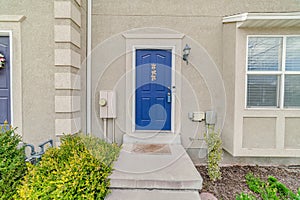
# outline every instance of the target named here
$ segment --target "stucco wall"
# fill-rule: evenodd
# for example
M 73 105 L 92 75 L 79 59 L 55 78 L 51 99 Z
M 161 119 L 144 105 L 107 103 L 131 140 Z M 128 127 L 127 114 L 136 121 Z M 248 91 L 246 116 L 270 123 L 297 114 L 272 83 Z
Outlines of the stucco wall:
M 60 137 L 64 134 L 73 134 L 78 132 L 82 129 L 81 124 L 85 124 L 85 110 L 86 84 L 85 80 L 86 68 L 85 62 L 86 46 L 86 1 L 76 0 L 56 1 L 54 3 L 54 13 L 55 23 L 54 27 L 55 57 L 55 108 L 56 115 L 55 124 L 56 144 L 60 145 Z M 81 88 L 83 85 L 83 91 Z
M 96 57 L 93 62 L 92 71 L 93 77 L 92 81 L 93 87 L 92 130 L 93 134 L 101 136 L 102 132 L 103 122 L 99 119 L 97 91 L 105 89 L 113 89 L 117 81 L 118 88 L 116 89 L 118 98 L 117 109 L 118 114 L 117 123 L 117 141 L 122 142 L 122 136 L 125 132 L 126 113 L 131 111 L 125 106 L 127 102 L 123 102 L 125 97 L 126 81 L 121 79 L 125 72 L 126 55 L 123 54 L 125 47 L 125 39 L 119 34 L 125 31 L 137 28 L 152 27 L 159 27 L 173 30 L 185 35 L 182 41 L 183 46 L 187 42 L 192 45 L 190 59 L 191 65 L 187 66 L 183 62 L 181 72 L 188 81 L 182 84 L 182 99 L 181 126 L 181 134 L 188 134 L 182 139 L 185 146 L 190 145 L 188 133 L 192 132 L 196 132 L 196 138 L 202 138 L 204 130 L 204 124 L 191 122 L 187 117 L 188 112 L 200 110 L 204 111 L 213 109 L 215 105 L 213 105 L 211 97 L 212 92 L 208 86 L 205 78 L 199 69 L 204 66 L 210 66 L 210 64 L 202 63 L 201 56 L 209 57 L 221 73 L 226 67 L 226 72 L 222 73 L 225 80 L 227 110 L 225 126 L 223 138 L 228 151 L 234 152 L 234 134 L 241 134 L 234 128 L 235 96 L 234 80 L 235 72 L 234 66 L 236 56 L 235 49 L 236 45 L 235 40 L 235 25 L 223 27 L 222 20 L 224 16 L 245 12 L 279 12 L 299 10 L 299 2 L 296 0 L 282 1 L 276 0 L 266 1 L 221 1 L 217 0 L 209 1 L 178 1 L 174 2 L 166 1 L 148 1 L 134 0 L 129 2 L 120 0 L 116 1 L 112 1 L 94 0 L 92 11 L 92 41 L 93 57 Z M 188 98 L 190 96 L 184 93 L 184 88 L 190 84 L 195 92 L 195 97 Z M 192 46 L 202 47 L 207 54 L 203 54 Z M 100 72 L 105 68 L 107 68 L 103 74 Z M 197 142 L 196 146 L 201 145 Z M 200 62 L 196 59 L 200 58 Z M 112 127 L 110 123 L 108 127 Z
M 187 66 L 182 62 L 181 74 L 187 82 L 182 82 L 182 92 L 180 101 L 184 102 L 180 116 L 182 133 L 197 133 L 192 137 L 201 138 L 204 131 L 204 124 L 192 123 L 187 117 L 187 113 L 191 111 L 204 111 L 213 109 L 215 105 L 210 95 L 215 91 L 210 91 L 206 77 L 200 72 L 209 66 L 215 66 L 224 76 L 227 98 L 227 118 L 224 139 L 229 151 L 237 152 L 243 143 L 243 114 L 238 112 L 243 111 L 244 100 L 242 96 L 234 97 L 236 93 L 244 94 L 244 87 L 235 88 L 231 76 L 242 78 L 241 74 L 234 74 L 230 67 L 233 63 L 224 58 L 237 58 L 236 66 L 244 66 L 245 54 L 245 38 L 247 34 L 286 33 L 299 33 L 298 29 L 280 30 L 240 30 L 236 45 L 232 36 L 234 31 L 233 25 L 222 26 L 222 18 L 227 15 L 245 12 L 275 12 L 296 11 L 300 9 L 299 0 L 257 0 L 251 1 L 243 0 L 223 1 L 217 0 L 207 1 L 203 0 L 197 1 L 192 0 L 171 2 L 166 0 L 152 1 L 133 0 L 129 2 L 121 0 L 110 1 L 98 0 L 93 0 L 92 17 L 92 48 L 94 57 L 92 71 L 92 101 L 92 133 L 101 136 L 103 123 L 98 117 L 98 91 L 104 89 L 116 89 L 118 101 L 118 116 L 116 130 L 118 142 L 122 142 L 122 136 L 125 132 L 125 125 L 127 109 L 125 100 L 126 84 L 123 76 L 126 71 L 126 55 L 124 51 L 126 47 L 126 40 L 120 33 L 136 28 L 153 27 L 159 27 L 173 30 L 184 35 L 181 48 L 187 43 L 191 44 L 192 48 L 190 59 L 191 64 Z M 0 9 L 1 15 L 23 15 L 27 18 L 20 25 L 21 60 L 22 112 L 22 133 L 25 141 L 36 144 L 55 136 L 55 118 L 81 118 L 81 129 L 85 130 L 86 97 L 85 95 L 86 83 L 85 59 L 86 49 L 86 0 L 81 0 L 81 28 L 74 27 L 81 35 L 81 49 L 75 48 L 74 44 L 54 44 L 54 25 L 69 25 L 68 20 L 54 20 L 54 1 L 12 0 L 0 0 Z M 63 67 L 54 68 L 54 48 L 67 48 L 75 51 L 80 54 L 82 63 L 81 70 Z M 54 81 L 55 73 L 66 73 L 81 74 L 81 90 L 71 91 L 61 90 L 55 91 Z M 68 95 L 81 96 L 80 112 L 55 114 L 55 96 Z M 286 120 L 286 141 L 282 143 L 276 141 L 277 146 L 292 148 L 300 147 L 290 139 L 297 134 L 292 120 L 285 118 L 285 114 L 281 114 L 269 112 Z M 195 93 L 195 97 L 188 98 L 191 94 L 183 89 L 191 87 Z M 186 146 L 190 144 L 189 135 L 182 140 Z M 242 50 L 234 53 L 235 46 Z M 255 112 L 256 116 L 265 112 Z M 112 122 L 109 122 L 109 133 Z M 283 130 L 280 134 L 276 135 L 282 137 Z M 228 45 L 229 50 L 224 45 Z M 203 61 L 203 57 L 208 60 Z M 234 116 L 238 116 L 235 121 Z
M 53 7 L 53 1 L 15 0 L 5 1 L 7 0 L 0 0 L 0 11 L 1 15 L 23 15 L 27 18 L 21 23 L 21 40 L 12 41 L 15 46 L 14 42 L 21 42 L 21 72 L 22 98 L 22 119 L 23 125 L 22 130 L 19 130 L 21 133 L 25 142 L 37 144 L 54 137 L 54 82 L 54 53 L 53 30 L 54 26 Z
M 236 24 L 228 24 L 223 27 L 223 78 L 225 87 L 226 95 L 226 107 L 227 105 L 226 113 L 225 122 L 222 134 L 223 144 L 224 147 L 227 151 L 232 153 L 234 148 L 234 125 L 235 117 L 234 113 L 235 97 L 235 78 L 234 80 L 235 75 L 235 71 L 236 49 Z
M 147 1 L 135 0 L 129 2 L 120 0 L 112 1 L 94 0 L 92 9 L 93 39 L 92 43 L 94 47 L 102 41 L 115 34 L 135 28 L 148 27 L 156 27 L 169 28 L 183 33 L 191 37 L 201 44 L 208 52 L 218 66 L 222 66 L 222 17 L 239 13 L 248 12 L 280 12 L 295 11 L 299 10 L 299 0 L 288 0 L 284 1 L 278 0 L 256 0 L 252 1 L 244 0 L 235 0 L 231 1 L 223 0 L 215 0 L 209 1 L 203 0 L 195 1 L 191 0 L 185 1 L 177 1 L 173 2 L 166 0 Z
M 21 95 L 16 101 L 21 102 L 20 110 L 21 119 L 16 123 L 12 122 L 16 126 L 20 126 L 19 132 L 23 137 L 24 141 L 37 145 L 49 139 L 56 141 L 55 134 L 58 135 L 78 132 L 81 128 L 82 123 L 85 129 L 86 92 L 85 89 L 86 81 L 85 77 L 86 37 L 86 0 L 52 1 L 45 1 L 17 0 L 15 1 L 0 1 L 1 5 L 1 15 L 21 15 L 25 16 L 25 20 L 16 25 L 20 30 L 10 29 L 13 33 L 13 46 L 17 44 L 21 46 L 20 51 L 12 53 L 20 56 L 20 77 L 15 76 L 14 65 L 12 66 L 13 74 L 13 78 L 20 80 L 21 89 L 16 92 Z M 7 27 L 4 21 L 0 27 Z M 20 38 L 16 38 L 20 31 Z M 15 80 L 11 83 L 15 86 Z M 16 106 L 12 107 L 15 111 Z M 13 89 L 18 87 L 13 86 Z M 80 90 L 82 85 L 83 90 Z

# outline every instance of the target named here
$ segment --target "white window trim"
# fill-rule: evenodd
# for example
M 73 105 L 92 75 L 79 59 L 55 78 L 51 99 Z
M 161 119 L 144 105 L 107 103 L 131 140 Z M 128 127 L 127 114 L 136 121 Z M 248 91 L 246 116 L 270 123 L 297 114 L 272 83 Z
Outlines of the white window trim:
M 300 107 L 298 108 L 285 108 L 284 105 L 284 87 L 285 75 L 291 75 L 289 74 L 296 75 L 300 75 L 300 71 L 285 71 L 286 55 L 286 39 L 289 37 L 300 37 L 300 35 L 247 35 L 246 48 L 246 60 L 245 87 L 245 98 L 244 109 L 247 110 L 296 110 L 300 111 Z M 282 53 L 281 66 L 281 70 L 279 71 L 249 71 L 248 68 L 248 42 L 250 37 L 279 37 L 283 38 Z M 278 96 L 279 94 L 279 99 L 277 99 L 279 107 L 247 107 L 248 91 L 248 75 L 279 75 L 280 77 L 280 86 Z

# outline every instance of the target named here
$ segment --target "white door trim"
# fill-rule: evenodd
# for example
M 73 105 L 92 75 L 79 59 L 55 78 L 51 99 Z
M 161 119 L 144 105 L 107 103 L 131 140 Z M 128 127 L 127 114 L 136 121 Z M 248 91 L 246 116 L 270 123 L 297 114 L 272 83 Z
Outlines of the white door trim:
M 129 37 L 131 34 L 123 34 L 126 41 L 126 93 L 125 97 L 126 113 L 126 134 L 133 134 L 137 132 L 135 129 L 135 77 L 135 50 L 148 48 L 149 49 L 172 49 L 172 86 L 176 86 L 176 88 L 172 88 L 172 94 L 171 117 L 171 131 L 159 131 L 164 133 L 166 132 L 172 134 L 179 134 L 181 131 L 181 116 L 180 112 L 181 86 L 181 80 L 180 76 L 177 76 L 176 73 L 181 74 L 181 66 L 182 58 L 181 60 L 182 46 L 182 35 L 174 37 L 169 36 L 165 39 L 165 34 L 153 34 L 153 37 L 147 33 L 144 34 L 140 32 L 137 34 L 133 34 L 135 36 Z M 148 133 L 152 134 L 157 131 L 139 131 L 138 132 Z
M 22 21 L 16 21 L 1 23 L 2 22 L 0 19 L 0 36 L 9 36 L 10 54 L 10 92 L 10 104 L 11 126 L 19 128 L 15 131 L 20 135 L 24 134 L 23 133 L 23 129 L 22 100 L 22 77 L 21 72 L 22 68 L 21 55 L 21 26 L 16 26 L 16 22 L 17 23 Z
M 11 114 L 11 126 L 19 128 L 15 131 L 20 135 L 23 136 L 23 116 L 22 107 L 23 103 L 22 98 L 22 62 L 21 33 L 21 24 L 24 20 L 26 16 L 20 15 L 0 15 L 0 34 L 2 35 L 9 36 L 10 48 L 10 80 Z
M 135 127 L 136 116 L 135 115 L 136 107 L 135 94 L 136 84 L 135 86 L 136 80 L 136 50 L 141 49 L 147 49 L 170 50 L 172 51 L 171 68 L 172 71 L 171 76 L 171 88 L 172 92 L 171 91 L 172 96 L 171 107 L 171 130 L 169 131 L 159 131 L 162 132 L 171 133 L 175 133 L 175 125 L 174 127 L 175 119 L 175 93 L 176 91 L 172 89 L 174 87 L 176 87 L 175 77 L 176 73 L 175 74 L 176 69 L 175 58 L 176 47 L 174 46 L 170 46 L 150 45 L 134 45 L 132 51 L 132 86 L 133 86 L 131 91 L 133 96 L 132 101 L 132 133 L 143 132 L 157 132 L 157 130 L 136 130 Z
M 10 95 L 10 115 L 11 125 L 14 125 L 14 121 L 13 102 L 13 78 L 12 73 L 13 75 L 12 62 L 13 61 L 12 58 L 13 58 L 12 53 L 13 53 L 12 48 L 12 31 L 10 30 L 0 30 L 0 36 L 8 36 L 9 38 L 9 58 L 10 62 L 9 67 L 10 85 L 9 91 Z

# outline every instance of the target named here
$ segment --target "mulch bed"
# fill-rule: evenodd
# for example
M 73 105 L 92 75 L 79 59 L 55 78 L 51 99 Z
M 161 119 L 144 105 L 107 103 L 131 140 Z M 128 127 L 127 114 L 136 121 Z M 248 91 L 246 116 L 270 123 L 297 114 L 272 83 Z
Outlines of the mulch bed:
M 251 193 L 246 184 L 245 177 L 246 173 L 252 172 L 255 176 L 259 176 L 262 180 L 266 180 L 268 176 L 273 176 L 286 185 L 290 189 L 296 192 L 300 185 L 300 166 L 283 167 L 247 166 L 231 166 L 221 167 L 222 179 L 213 183 L 209 178 L 207 171 L 206 166 L 197 166 L 197 169 L 200 173 L 203 179 L 203 187 L 201 192 L 209 192 L 213 194 L 220 200 L 231 200 L 235 199 L 236 195 L 242 192 Z

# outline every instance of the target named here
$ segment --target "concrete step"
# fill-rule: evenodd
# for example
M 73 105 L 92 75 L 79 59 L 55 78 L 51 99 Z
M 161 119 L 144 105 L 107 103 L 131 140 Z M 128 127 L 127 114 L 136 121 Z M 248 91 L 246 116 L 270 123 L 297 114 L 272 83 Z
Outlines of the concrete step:
M 104 199 L 107 200 L 154 200 L 152 199 L 159 200 L 200 200 L 199 192 L 195 191 L 182 191 L 162 190 L 139 190 L 135 189 L 131 190 L 122 190 L 114 189 L 111 194 L 110 194 Z
M 143 151 L 141 144 L 124 144 L 118 160 L 114 165 L 115 170 L 111 176 L 110 175 L 112 189 L 151 189 L 174 190 L 192 190 L 197 191 L 202 188 L 202 178 L 194 166 L 194 165 L 182 145 L 170 144 L 165 144 L 161 150 L 149 151 Z M 138 150 L 142 148 L 142 152 Z
M 181 138 L 179 134 L 167 133 L 162 133 L 158 132 L 156 133 L 142 133 L 128 134 L 124 134 L 123 139 L 123 143 L 133 143 L 152 144 L 181 144 Z

